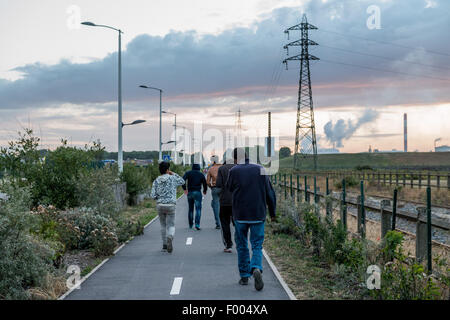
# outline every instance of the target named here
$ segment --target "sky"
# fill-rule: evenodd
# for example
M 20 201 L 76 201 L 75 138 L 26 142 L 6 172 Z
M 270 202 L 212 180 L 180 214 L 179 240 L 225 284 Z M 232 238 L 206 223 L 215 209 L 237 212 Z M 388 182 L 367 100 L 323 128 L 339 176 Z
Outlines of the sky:
M 259 130 L 263 136 L 267 128 L 267 112 L 272 111 L 272 128 L 280 138 L 280 146 L 294 146 L 298 94 L 299 62 L 290 61 L 287 71 L 281 61 L 288 56 L 282 46 L 299 38 L 299 33 L 291 32 L 289 41 L 283 30 L 299 23 L 304 12 L 317 30 L 311 30 L 309 36 L 319 46 L 311 46 L 310 53 L 321 59 L 310 63 L 315 122 L 319 149 L 336 147 L 342 152 L 364 152 L 370 148 L 382 150 L 403 150 L 403 112 L 408 114 L 408 151 L 431 151 L 436 138 L 442 138 L 438 143 L 450 145 L 450 131 L 448 123 L 450 116 L 450 45 L 448 38 L 450 27 L 450 3 L 446 0 L 312 0 L 306 1 L 274 0 L 218 1 L 214 0 L 90 1 L 63 0 L 15 1 L 0 0 L 0 34 L 2 41 L 0 56 L 0 147 L 17 136 L 17 131 L 31 126 L 47 148 L 56 148 L 63 137 L 77 147 L 99 138 L 109 151 L 117 151 L 117 32 L 108 29 L 82 26 L 78 22 L 90 21 L 123 29 L 122 57 L 123 69 L 123 122 L 145 119 L 147 123 L 124 128 L 124 150 L 158 150 L 159 92 L 137 88 L 142 84 L 163 88 L 163 109 L 177 114 L 177 124 L 192 129 L 195 121 L 203 122 L 203 129 L 234 129 L 237 110 L 242 109 L 242 125 L 244 132 Z M 170 141 L 173 130 L 173 115 L 163 115 L 163 141 Z M 379 19 L 372 20 L 371 5 L 379 9 Z M 290 47 L 289 56 L 300 54 L 299 47 Z

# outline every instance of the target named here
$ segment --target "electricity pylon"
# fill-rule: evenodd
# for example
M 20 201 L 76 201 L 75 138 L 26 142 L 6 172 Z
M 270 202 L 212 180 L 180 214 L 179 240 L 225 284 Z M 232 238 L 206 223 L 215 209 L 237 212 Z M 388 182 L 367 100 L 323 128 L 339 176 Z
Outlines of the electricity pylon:
M 288 61 L 293 60 L 300 60 L 300 72 L 298 98 L 297 118 L 294 157 L 294 168 L 298 165 L 299 150 L 303 159 L 309 155 L 313 154 L 314 170 L 317 170 L 317 148 L 312 95 L 311 84 L 310 67 L 309 60 L 319 60 L 319 58 L 309 54 L 308 49 L 310 45 L 319 45 L 308 38 L 308 30 L 314 30 L 318 28 L 307 22 L 306 14 L 304 14 L 301 23 L 286 29 L 284 32 L 288 34 L 288 40 L 290 31 L 301 30 L 301 39 L 291 42 L 284 46 L 289 56 L 289 46 L 301 46 L 301 54 L 287 58 L 283 62 L 288 70 Z M 301 149 L 299 146 L 301 142 Z

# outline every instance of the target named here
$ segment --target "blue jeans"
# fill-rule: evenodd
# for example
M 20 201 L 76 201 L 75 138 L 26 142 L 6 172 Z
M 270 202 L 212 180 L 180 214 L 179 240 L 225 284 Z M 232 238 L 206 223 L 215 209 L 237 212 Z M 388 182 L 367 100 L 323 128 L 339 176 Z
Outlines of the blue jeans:
M 188 215 L 189 225 L 192 229 L 193 223 L 193 218 L 194 204 L 195 206 L 196 211 L 195 220 L 195 225 L 196 227 L 200 227 L 201 212 L 202 206 L 202 195 L 200 191 L 190 191 L 187 196 L 189 208 Z
M 256 268 L 262 271 L 262 245 L 264 241 L 264 230 L 265 222 L 253 223 L 240 223 L 235 220 L 235 240 L 238 257 L 238 267 L 241 278 L 252 276 L 252 270 Z M 248 232 L 250 229 L 250 241 L 252 248 L 252 256 L 250 261 L 248 245 Z
M 216 226 L 220 226 L 220 204 L 219 200 L 220 196 L 220 188 L 212 187 L 214 188 L 211 188 L 212 199 L 211 204 L 213 211 L 215 219 Z

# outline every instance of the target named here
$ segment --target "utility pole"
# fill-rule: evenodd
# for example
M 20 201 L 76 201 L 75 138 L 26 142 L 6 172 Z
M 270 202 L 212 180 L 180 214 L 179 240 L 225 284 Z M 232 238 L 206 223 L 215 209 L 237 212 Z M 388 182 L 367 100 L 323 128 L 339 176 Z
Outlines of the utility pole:
M 300 60 L 300 72 L 298 98 L 296 132 L 294 158 L 294 169 L 297 166 L 299 153 L 305 158 L 309 155 L 313 155 L 314 166 L 314 170 L 317 170 L 317 148 L 312 95 L 310 68 L 309 60 L 319 60 L 319 58 L 309 54 L 309 45 L 318 45 L 317 43 L 309 39 L 308 31 L 319 29 L 308 23 L 305 13 L 301 23 L 286 29 L 284 32 L 288 34 L 288 40 L 290 31 L 301 30 L 301 39 L 291 42 L 284 46 L 289 56 L 289 46 L 301 46 L 301 54 L 287 58 L 282 62 L 286 64 L 286 69 L 288 69 L 288 61 L 295 60 Z M 300 149 L 300 143 L 302 144 Z
M 242 112 L 240 108 L 239 109 L 236 113 L 236 118 L 235 127 L 237 139 L 237 147 L 245 146 L 242 140 L 242 121 L 241 116 Z

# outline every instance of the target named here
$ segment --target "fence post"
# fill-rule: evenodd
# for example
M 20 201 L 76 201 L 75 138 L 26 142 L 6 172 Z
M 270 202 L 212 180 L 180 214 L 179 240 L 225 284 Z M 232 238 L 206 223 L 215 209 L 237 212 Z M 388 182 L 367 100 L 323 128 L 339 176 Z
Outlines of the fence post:
M 364 182 L 362 179 L 360 183 L 361 197 L 361 204 L 360 202 L 361 210 L 361 235 L 364 239 L 365 237 L 365 216 L 364 197 Z
M 378 182 L 378 186 L 380 186 L 380 174 L 378 171 L 377 176 Z
M 290 189 L 291 197 L 293 197 L 293 192 L 294 192 L 293 188 L 292 173 L 290 176 Z
M 430 173 L 428 171 L 427 178 L 427 186 L 431 186 L 430 181 L 431 183 L 430 179 L 431 181 L 430 177 Z
M 299 202 L 301 201 L 300 192 L 300 186 L 299 179 L 299 175 L 297 175 L 297 185 L 296 183 L 297 188 L 296 186 L 297 192 L 297 201 Z
M 314 202 L 316 205 L 317 201 L 317 185 L 316 176 L 314 176 Z
M 286 174 L 284 174 L 284 198 L 287 199 L 287 185 Z
M 396 229 L 396 224 L 397 206 L 397 196 L 398 190 L 396 189 L 394 189 L 393 201 L 392 212 L 392 221 L 391 225 L 393 231 L 394 230 Z
M 422 176 L 419 172 L 419 190 L 421 188 L 421 184 Z
M 420 262 L 422 262 L 427 255 L 427 226 L 425 221 L 425 217 L 427 209 L 426 207 L 418 207 L 416 208 L 417 212 L 416 235 L 416 259 Z
M 440 189 L 440 175 L 438 174 L 436 175 L 437 183 L 437 188 Z
M 327 175 L 326 180 L 326 211 L 326 215 L 327 217 L 331 217 L 332 216 L 331 209 L 331 202 L 329 200 L 328 196 L 330 195 L 329 184 L 329 179 Z
M 396 172 L 395 175 L 396 182 L 396 186 L 398 186 L 399 182 L 398 176 L 398 172 Z
M 427 261 L 427 265 L 428 273 L 431 274 L 432 272 L 432 230 L 431 209 L 431 188 L 429 185 L 427 188 Z
M 386 208 L 390 206 L 390 200 L 381 200 L 380 208 L 381 212 L 381 239 L 383 239 L 388 231 L 392 229 L 392 224 L 391 213 L 385 210 Z
M 414 176 L 411 172 L 410 174 L 410 183 L 412 190 L 414 187 Z
M 389 185 L 392 185 L 392 172 L 389 172 Z
M 407 174 L 403 173 L 403 185 L 405 188 L 406 184 L 406 175 Z
M 346 231 L 347 229 L 347 217 L 346 198 L 346 192 L 345 179 L 346 178 L 342 179 L 342 192 L 341 211 L 341 220 Z
M 361 195 L 358 195 L 356 200 L 357 204 L 357 233 L 360 234 L 361 232 Z
M 305 192 L 305 202 L 309 202 L 308 186 L 307 183 L 307 177 L 305 174 L 304 178 Z

